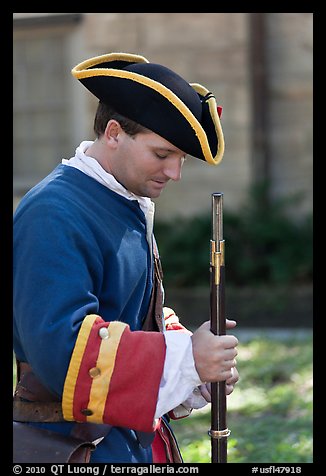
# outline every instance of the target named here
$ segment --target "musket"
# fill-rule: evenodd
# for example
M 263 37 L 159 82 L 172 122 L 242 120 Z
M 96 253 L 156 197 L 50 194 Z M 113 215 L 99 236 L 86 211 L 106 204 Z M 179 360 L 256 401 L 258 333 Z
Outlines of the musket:
M 210 330 L 216 335 L 225 335 L 226 331 L 225 304 L 225 242 L 223 238 L 223 193 L 212 193 L 212 234 L 210 242 Z M 211 428 L 208 433 L 211 438 L 211 463 L 227 463 L 227 439 L 231 431 L 227 428 L 226 417 L 227 410 L 226 405 L 226 400 L 225 381 L 211 383 Z

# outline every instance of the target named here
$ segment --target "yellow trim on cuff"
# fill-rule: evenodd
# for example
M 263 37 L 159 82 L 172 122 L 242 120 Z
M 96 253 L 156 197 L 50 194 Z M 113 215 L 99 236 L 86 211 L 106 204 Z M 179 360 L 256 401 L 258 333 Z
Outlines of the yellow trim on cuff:
M 115 360 L 121 337 L 126 327 L 128 327 L 127 324 L 116 321 L 112 321 L 109 326 L 109 339 L 103 339 L 101 343 L 97 361 L 96 368 L 100 370 L 99 376 L 95 378 L 92 383 L 88 407 L 92 411 L 92 415 L 86 417 L 88 422 L 101 423 L 103 420 L 103 415 L 105 410 L 106 400 L 109 390 L 110 383 L 114 368 Z
M 99 316 L 94 314 L 86 316 L 82 324 L 79 332 L 70 362 L 64 385 L 62 401 L 62 408 L 64 419 L 69 421 L 74 420 L 73 411 L 73 406 L 75 389 L 80 367 L 89 336 L 94 323 Z

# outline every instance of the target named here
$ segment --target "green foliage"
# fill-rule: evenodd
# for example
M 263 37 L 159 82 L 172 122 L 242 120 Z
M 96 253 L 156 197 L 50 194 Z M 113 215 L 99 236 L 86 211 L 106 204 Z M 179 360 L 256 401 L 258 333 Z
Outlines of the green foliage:
M 228 397 L 228 406 L 227 421 L 231 434 L 228 440 L 228 463 L 312 463 L 313 434 L 312 427 L 312 399 L 313 395 L 312 368 L 312 337 L 308 335 L 303 339 L 288 339 L 281 341 L 258 337 L 239 346 L 238 365 L 240 379 L 232 395 Z M 196 410 L 187 418 L 172 422 L 173 427 L 178 439 L 185 463 L 201 463 L 210 462 L 210 439 L 207 434 L 210 424 L 210 405 L 201 410 Z
M 159 246 L 163 268 L 165 285 L 180 286 L 178 287 L 199 285 L 208 282 L 209 276 L 209 266 L 208 262 L 209 256 L 210 223 L 208 217 L 203 216 L 190 219 L 177 219 L 175 224 L 157 222 L 155 226 L 155 233 Z
M 294 198 L 289 198 L 284 200 L 274 201 L 272 206 L 266 206 L 263 187 L 256 187 L 251 194 L 239 213 L 224 210 L 224 237 L 226 241 L 226 262 L 227 282 L 234 285 L 283 284 L 306 283 L 312 281 L 312 216 L 306 216 L 300 222 L 290 219 L 287 212 L 293 202 Z M 211 218 L 209 212 L 206 215 L 175 220 L 173 223 L 157 222 L 155 227 L 157 240 L 159 244 L 166 286 L 182 287 L 206 285 L 209 278 L 209 244 L 211 236 Z

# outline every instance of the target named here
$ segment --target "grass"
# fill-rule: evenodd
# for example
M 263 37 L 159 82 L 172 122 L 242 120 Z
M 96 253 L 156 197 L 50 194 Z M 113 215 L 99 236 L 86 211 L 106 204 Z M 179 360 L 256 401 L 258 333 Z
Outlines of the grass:
M 312 336 L 308 335 L 303 338 L 288 338 L 284 340 L 277 340 L 265 337 L 258 337 L 242 343 L 240 338 L 239 353 L 237 358 L 240 379 L 232 395 L 228 397 L 227 403 L 228 407 L 227 421 L 231 434 L 228 440 L 228 463 L 313 463 L 312 418 L 313 403 L 312 358 Z M 210 463 L 211 443 L 207 432 L 210 427 L 210 404 L 204 409 L 195 411 L 187 418 L 171 422 L 178 440 L 185 463 Z

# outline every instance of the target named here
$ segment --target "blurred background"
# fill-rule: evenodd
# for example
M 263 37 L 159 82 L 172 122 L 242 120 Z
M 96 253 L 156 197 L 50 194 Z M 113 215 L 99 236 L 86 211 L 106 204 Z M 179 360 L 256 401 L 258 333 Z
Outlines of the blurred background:
M 211 192 L 224 192 L 224 235 L 226 243 L 227 316 L 238 320 L 237 331 L 244 349 L 238 365 L 247 379 L 239 385 L 243 408 L 238 397 L 230 397 L 231 418 L 241 422 L 241 412 L 254 412 L 255 419 L 265 411 L 257 402 L 277 387 L 283 405 L 274 408 L 279 417 L 282 411 L 301 427 L 292 430 L 290 440 L 278 451 L 257 454 L 257 445 L 238 445 L 239 440 L 231 439 L 232 461 L 312 461 L 311 415 L 312 379 L 312 220 L 313 44 L 313 13 L 13 13 L 13 54 L 14 184 L 13 206 L 14 210 L 24 193 L 46 175 L 64 158 L 70 158 L 81 141 L 95 139 L 92 127 L 97 101 L 69 73 L 77 63 L 93 56 L 119 51 L 144 55 L 149 61 L 165 64 L 191 82 L 199 82 L 213 92 L 223 109 L 222 119 L 226 148 L 223 162 L 215 168 L 191 157 L 186 161 L 181 182 L 171 183 L 156 202 L 156 236 L 159 244 L 165 278 L 166 304 L 176 310 L 185 325 L 193 329 L 209 317 L 209 251 Z M 192 431 L 180 436 L 188 460 L 207 459 L 207 441 L 201 454 Z M 303 388 L 301 378 L 306 382 L 303 401 L 295 404 L 282 385 L 290 383 L 291 395 L 298 397 L 299 388 Z M 252 436 L 244 433 L 242 425 L 242 438 L 248 443 Z M 258 387 L 260 394 L 248 393 L 248 388 Z M 266 441 L 266 434 L 261 434 L 261 442 Z M 272 403 L 268 399 L 270 415 Z M 266 366 L 261 364 L 262 354 Z

